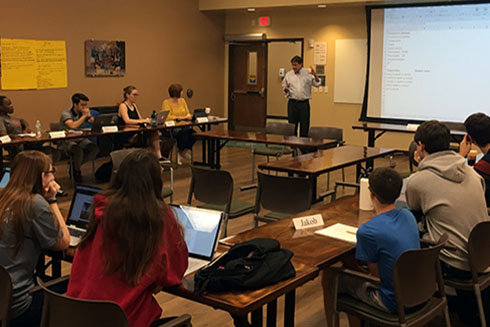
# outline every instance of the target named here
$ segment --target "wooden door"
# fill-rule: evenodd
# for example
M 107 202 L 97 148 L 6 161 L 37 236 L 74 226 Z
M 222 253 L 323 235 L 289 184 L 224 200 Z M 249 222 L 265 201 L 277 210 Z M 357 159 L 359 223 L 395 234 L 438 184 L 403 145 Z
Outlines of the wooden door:
M 266 98 L 267 76 L 267 42 L 255 42 L 253 43 L 236 43 L 230 44 L 229 59 L 229 128 L 233 130 L 261 130 L 265 128 L 266 120 L 266 108 L 267 102 Z

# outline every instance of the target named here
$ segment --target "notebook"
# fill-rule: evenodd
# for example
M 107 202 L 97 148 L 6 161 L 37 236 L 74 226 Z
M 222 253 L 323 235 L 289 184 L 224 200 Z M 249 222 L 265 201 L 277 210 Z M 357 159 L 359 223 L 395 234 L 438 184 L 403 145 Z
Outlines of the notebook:
M 342 223 L 337 223 L 321 230 L 315 231 L 315 234 L 326 236 L 340 240 L 355 244 L 357 241 L 356 237 L 356 233 L 358 228 L 347 225 L 341 224 Z
M 10 167 L 6 167 L 2 173 L 2 174 L 0 182 L 0 188 L 4 188 L 8 183 L 10 178 Z
M 162 110 L 157 113 L 157 124 L 159 125 L 164 124 L 167 118 L 170 113 L 170 110 Z
M 189 256 L 189 262 L 185 275 L 192 273 L 211 262 L 217 246 L 223 218 L 223 213 L 219 211 L 209 210 L 186 206 L 170 205 L 174 215 L 183 228 L 185 241 L 188 248 Z
M 93 197 L 101 190 L 99 188 L 81 185 L 76 185 L 75 190 L 70 207 L 68 217 L 66 222 L 70 235 L 70 246 L 76 246 L 85 232 L 89 221 L 89 218 L 92 213 L 92 209 Z

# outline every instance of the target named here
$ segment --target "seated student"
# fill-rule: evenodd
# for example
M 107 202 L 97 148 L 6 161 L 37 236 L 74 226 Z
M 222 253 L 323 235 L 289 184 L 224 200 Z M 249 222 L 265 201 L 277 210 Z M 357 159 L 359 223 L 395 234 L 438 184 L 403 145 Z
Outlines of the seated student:
M 124 159 L 109 188 L 94 198 L 94 212 L 91 218 L 88 229 L 77 250 L 73 261 L 67 295 L 78 298 L 86 299 L 109 300 L 118 303 L 124 310 L 129 320 L 130 326 L 149 326 L 160 317 L 162 311 L 152 294 L 163 288 L 179 284 L 187 267 L 188 255 L 182 229 L 161 197 L 162 181 L 161 168 L 153 153 L 143 149 L 138 149 L 130 154 Z
M 369 177 L 369 183 L 370 197 L 377 215 L 369 221 L 359 227 L 357 234 L 357 241 L 355 255 L 355 259 L 367 263 L 369 273 L 381 279 L 380 287 L 361 279 L 345 275 L 341 275 L 339 282 L 339 293 L 346 293 L 353 297 L 382 311 L 396 313 L 397 309 L 392 280 L 392 274 L 395 262 L 402 253 L 408 250 L 420 248 L 419 234 L 415 217 L 408 209 L 395 209 L 395 200 L 399 197 L 403 184 L 401 176 L 394 170 L 388 167 L 375 169 Z M 323 273 L 322 283 L 324 288 L 324 299 L 326 316 L 329 324 L 333 313 L 333 274 L 327 268 Z M 345 267 L 358 270 L 362 269 L 353 258 L 349 258 L 344 261 Z M 349 316 L 351 326 L 356 325 L 360 322 Z
M 10 326 L 33 326 L 39 324 L 41 316 L 43 300 L 42 292 L 36 292 L 32 297 L 28 290 L 34 286 L 33 274 L 42 249 L 63 250 L 69 246 L 70 236 L 64 220 L 58 207 L 55 196 L 60 187 L 54 179 L 55 171 L 48 156 L 40 151 L 23 151 L 16 156 L 12 163 L 10 180 L 6 187 L 0 190 L 0 265 L 6 269 L 12 280 L 13 291 Z
M 469 116 L 464 123 L 467 133 L 468 133 L 460 144 L 460 154 L 465 157 L 466 157 L 471 149 L 471 143 L 474 143 L 480 150 L 484 154 L 483 158 L 474 165 L 474 169 L 484 178 L 486 186 L 485 191 L 486 204 L 489 209 L 490 207 L 490 117 L 483 113 L 476 113 Z
M 60 147 L 63 148 L 71 154 L 73 162 L 73 172 L 72 172 L 75 182 L 82 183 L 81 164 L 95 160 L 99 151 L 99 147 L 88 139 L 82 138 L 83 139 L 70 140 L 64 141 Z M 81 93 L 75 93 L 72 97 L 72 107 L 62 112 L 60 119 L 60 121 L 66 129 L 71 129 L 75 130 L 80 129 L 85 122 L 93 123 L 94 119 L 91 115 L 88 106 L 89 97 Z
M 17 118 L 10 115 L 14 112 L 14 107 L 11 100 L 5 96 L 0 96 L 0 136 L 8 135 L 12 135 L 30 132 L 28 124 L 26 120 L 19 118 Z M 23 150 L 24 146 L 9 146 L 5 148 L 9 153 L 9 155 L 13 157 L 19 152 Z
M 118 125 L 135 125 L 145 123 L 149 123 L 149 120 L 143 119 L 136 105 L 136 101 L 139 93 L 135 86 L 130 85 L 123 89 L 123 93 L 124 101 L 119 105 L 118 114 Z M 145 138 L 141 143 L 140 146 L 149 146 L 159 160 L 163 160 L 160 148 L 160 141 L 157 131 L 153 131 L 146 133 Z M 119 136 L 119 142 L 122 145 L 132 142 L 132 138 L 136 137 L 136 134 L 126 133 Z
M 437 121 L 428 121 L 423 123 L 418 127 L 414 139 L 417 145 L 414 157 L 419 162 L 418 171 L 408 178 L 406 186 L 406 195 L 407 203 L 412 210 L 420 210 L 425 217 L 425 223 L 427 231 L 423 238 L 436 242 L 444 233 L 448 233 L 448 244 L 455 247 L 457 251 L 442 250 L 440 256 L 444 274 L 449 277 L 458 278 L 470 277 L 468 262 L 467 244 L 469 235 L 474 226 L 480 222 L 489 219 L 486 206 L 484 194 L 485 185 L 482 177 L 466 164 L 465 159 L 449 148 L 450 140 L 450 133 L 448 128 Z
M 163 101 L 162 106 L 162 110 L 170 110 L 170 113 L 166 120 L 191 120 L 192 118 L 186 103 L 182 97 L 183 93 L 183 87 L 179 84 L 171 84 L 168 90 L 170 98 Z M 176 138 L 178 151 L 177 162 L 180 166 L 182 163 L 182 159 L 191 160 L 191 153 L 193 145 L 196 141 L 193 135 L 195 131 L 189 127 L 183 127 L 181 128 L 174 128 L 169 131 L 171 132 L 164 132 L 164 136 L 170 137 L 170 133 Z

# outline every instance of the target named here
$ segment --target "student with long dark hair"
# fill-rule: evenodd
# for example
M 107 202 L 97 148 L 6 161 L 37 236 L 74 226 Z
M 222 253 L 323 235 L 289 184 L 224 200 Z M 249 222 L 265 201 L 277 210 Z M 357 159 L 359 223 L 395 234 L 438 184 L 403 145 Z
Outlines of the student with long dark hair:
M 33 273 L 42 249 L 63 250 L 69 246 L 70 236 L 64 220 L 58 207 L 55 196 L 60 187 L 54 179 L 55 171 L 48 156 L 40 151 L 24 151 L 17 154 L 12 163 L 10 180 L 6 187 L 0 190 L 0 265 L 6 269 L 12 279 L 13 293 L 10 326 L 31 326 L 39 324 L 42 310 L 43 299 L 42 292 L 38 292 L 31 296 L 28 291 L 34 286 Z
M 73 261 L 67 295 L 78 298 L 87 299 L 109 300 L 118 303 L 126 313 L 131 326 L 148 326 L 160 317 L 162 311 L 152 294 L 165 287 L 179 284 L 187 267 L 188 254 L 182 230 L 169 208 L 164 202 L 161 196 L 162 183 L 161 168 L 155 156 L 147 150 L 139 149 L 128 155 L 121 164 L 118 171 L 109 188 L 94 198 L 94 212 L 87 231 L 82 239 Z

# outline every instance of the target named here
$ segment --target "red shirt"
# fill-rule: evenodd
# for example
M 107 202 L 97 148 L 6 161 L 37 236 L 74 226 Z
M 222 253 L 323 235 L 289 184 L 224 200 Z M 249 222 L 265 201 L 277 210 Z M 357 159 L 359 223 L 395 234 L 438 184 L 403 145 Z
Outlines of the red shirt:
M 82 249 L 77 250 L 73 261 L 67 295 L 75 298 L 114 301 L 122 307 L 128 318 L 131 327 L 147 327 L 154 321 L 160 318 L 162 310 L 153 296 L 153 292 L 156 286 L 160 285 L 166 287 L 180 284 L 188 264 L 188 251 L 183 237 L 173 214 L 169 209 L 164 225 L 163 237 L 161 245 L 152 263 L 144 274 L 139 284 L 133 287 L 129 285 L 114 274 L 108 275 L 103 272 L 101 249 L 103 234 L 101 228 L 97 229 L 94 239 Z M 100 224 L 107 200 L 104 196 L 98 195 L 94 197 L 95 217 L 96 222 Z

